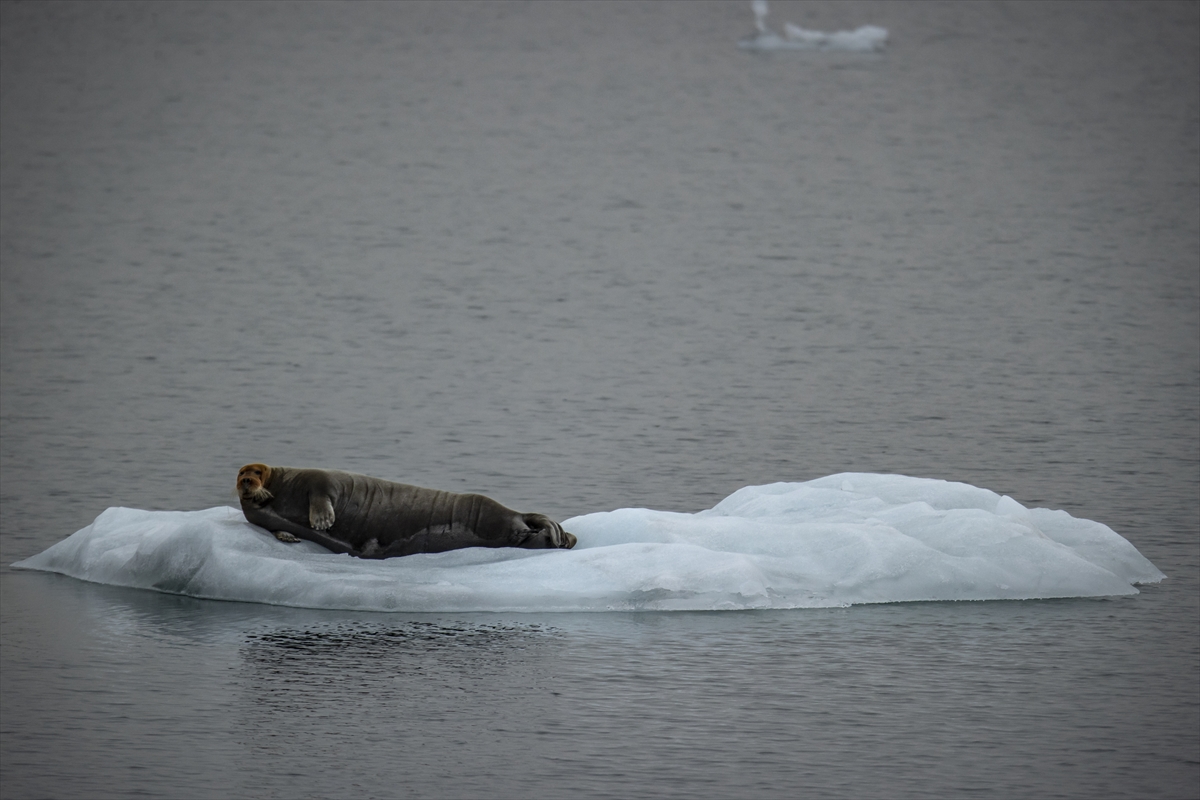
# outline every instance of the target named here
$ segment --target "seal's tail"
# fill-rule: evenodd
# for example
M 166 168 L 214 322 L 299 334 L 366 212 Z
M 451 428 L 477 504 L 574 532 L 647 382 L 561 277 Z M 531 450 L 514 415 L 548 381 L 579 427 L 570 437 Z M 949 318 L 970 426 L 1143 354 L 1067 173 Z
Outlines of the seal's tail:
M 554 548 L 571 549 L 577 542 L 577 538 L 562 528 L 560 524 L 544 515 L 535 513 L 522 514 L 522 519 L 529 528 L 545 535 Z

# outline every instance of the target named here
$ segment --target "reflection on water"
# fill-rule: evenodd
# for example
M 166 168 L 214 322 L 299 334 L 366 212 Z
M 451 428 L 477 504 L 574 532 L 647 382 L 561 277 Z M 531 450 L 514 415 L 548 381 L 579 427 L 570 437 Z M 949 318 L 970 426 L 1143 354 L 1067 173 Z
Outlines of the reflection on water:
M 330 658 L 385 658 L 400 655 L 467 648 L 467 652 L 500 645 L 519 646 L 522 640 L 545 633 L 540 625 L 499 624 L 489 625 L 454 625 L 429 622 L 410 622 L 397 626 L 360 626 L 341 624 L 326 629 L 308 630 L 280 630 L 265 634 L 250 634 L 247 648 L 249 660 L 276 663 L 291 658 L 304 659 L 309 668 Z
M 352 673 L 363 686 L 382 692 L 394 691 L 397 681 L 435 669 L 449 675 L 467 673 L 478 679 L 505 669 L 518 660 L 545 656 L 526 652 L 559 638 L 553 628 L 517 622 L 486 623 L 409 621 L 390 623 L 339 623 L 304 629 L 275 629 L 268 632 L 248 634 L 240 652 L 255 691 L 262 699 L 281 689 L 278 684 L 310 683 L 319 690 L 325 678 Z
M 238 651 L 241 663 L 234 679 L 238 696 L 232 733 L 252 760 L 289 758 L 290 753 L 303 752 L 324 762 L 320 786 L 353 785 L 364 769 L 379 776 L 403 774 L 432 762 L 456 777 L 457 792 L 480 795 L 507 770 L 511 758 L 528 758 L 535 747 L 516 735 L 516 727 L 533 722 L 552 729 L 557 721 L 549 665 L 554 662 L 553 648 L 564 644 L 563 637 L 547 626 L 502 620 L 481 621 L 469 619 L 331 622 L 298 628 L 282 627 L 248 635 Z M 413 791 L 425 781 L 425 792 L 437 787 L 435 776 L 406 778 Z M 281 798 L 312 782 L 305 778 L 293 788 L 279 789 Z

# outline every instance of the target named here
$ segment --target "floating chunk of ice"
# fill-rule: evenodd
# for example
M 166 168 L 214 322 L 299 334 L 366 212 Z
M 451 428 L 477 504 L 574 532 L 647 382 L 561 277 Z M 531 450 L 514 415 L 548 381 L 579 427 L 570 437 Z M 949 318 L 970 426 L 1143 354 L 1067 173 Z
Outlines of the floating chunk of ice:
M 738 42 L 740 48 L 754 50 L 829 50 L 851 52 L 873 52 L 883 48 L 888 37 L 888 31 L 882 27 L 867 25 L 852 31 L 839 31 L 831 33 L 807 29 L 785 22 L 785 34 L 782 38 L 767 26 L 766 19 L 769 10 L 767 0 L 753 0 L 752 6 L 755 16 L 756 35 Z
M 1126 540 L 1104 525 L 1047 509 L 1027 509 L 1012 499 L 967 484 L 892 475 L 846 473 L 803 483 L 780 483 L 742 488 L 709 510 L 693 514 L 627 508 L 573 518 L 563 524 L 580 538 L 575 550 L 471 549 L 374 561 L 333 554 L 312 543 L 284 544 L 246 521 L 239 510 L 223 507 L 193 512 L 153 512 L 113 507 L 69 538 L 13 566 L 55 572 L 90 581 L 209 598 L 318 608 L 396 611 L 567 611 L 789 608 L 911 601 L 1024 599 L 1137 594 L 1133 584 L 1158 582 L 1165 577 Z

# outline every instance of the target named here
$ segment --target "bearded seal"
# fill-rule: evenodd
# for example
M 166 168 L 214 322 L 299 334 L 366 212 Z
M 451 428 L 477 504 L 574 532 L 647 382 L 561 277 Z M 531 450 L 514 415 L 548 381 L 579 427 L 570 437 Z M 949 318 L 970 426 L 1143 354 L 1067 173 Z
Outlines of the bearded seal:
M 516 547 L 530 549 L 570 549 L 578 539 L 545 515 L 516 512 L 485 496 L 434 490 L 342 471 L 270 466 L 256 462 L 242 467 L 237 476 L 236 489 L 246 520 L 273 533 L 280 541 L 295 542 L 302 539 L 314 542 L 334 552 L 375 559 L 439 552 L 471 547 Z

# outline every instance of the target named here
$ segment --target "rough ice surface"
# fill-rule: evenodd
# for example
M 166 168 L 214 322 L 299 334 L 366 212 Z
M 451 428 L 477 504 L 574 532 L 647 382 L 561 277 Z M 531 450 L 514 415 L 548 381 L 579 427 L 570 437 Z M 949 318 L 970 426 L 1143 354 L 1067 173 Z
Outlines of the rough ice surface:
M 754 0 L 751 5 L 755 15 L 756 34 L 739 42 L 739 48 L 762 51 L 781 50 L 828 50 L 850 52 L 872 52 L 882 49 L 888 37 L 888 31 L 881 27 L 870 25 L 863 26 L 851 31 L 839 31 L 831 33 L 807 29 L 785 22 L 784 36 L 778 35 L 767 26 L 768 4 L 765 0 Z
M 545 551 L 479 548 L 374 561 L 333 554 L 313 543 L 285 544 L 245 520 L 240 510 L 226 507 L 190 512 L 155 512 L 112 507 L 71 537 L 13 566 L 62 573 L 82 580 L 215 599 L 331 609 L 398 611 L 522 611 L 707 610 L 822 607 L 868 603 L 1090 597 L 1137 594 L 1133 584 L 1158 582 L 1166 577 L 1123 538 L 1104 525 L 1047 509 L 1027 509 L 1011 498 L 966 484 L 893 475 L 845 473 L 803 483 L 780 483 L 742 488 L 709 510 L 693 514 L 628 508 L 576 517 L 563 524 L 580 538 L 576 549 Z

